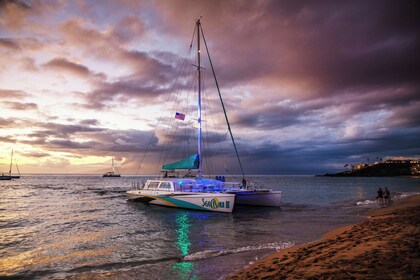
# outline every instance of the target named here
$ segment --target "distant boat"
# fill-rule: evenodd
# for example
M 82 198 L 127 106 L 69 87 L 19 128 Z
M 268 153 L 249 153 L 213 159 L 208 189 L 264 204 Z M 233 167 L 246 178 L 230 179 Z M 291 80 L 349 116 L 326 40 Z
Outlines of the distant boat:
M 11 180 L 12 178 L 13 177 L 7 174 L 2 173 L 0 176 L 0 180 Z
M 18 172 L 19 175 L 12 175 L 13 157 L 13 148 L 11 154 L 10 166 L 8 174 L 6 174 L 2 173 L 0 176 L 0 180 L 4 180 L 19 179 L 21 177 L 20 174 L 20 172 L 17 163 L 16 164 L 16 165 Z
M 109 171 L 104 174 L 103 173 L 103 177 L 121 177 L 121 173 L 120 175 L 117 170 L 117 173 L 115 172 L 116 168 L 114 164 L 114 161 L 112 157 L 112 171 Z

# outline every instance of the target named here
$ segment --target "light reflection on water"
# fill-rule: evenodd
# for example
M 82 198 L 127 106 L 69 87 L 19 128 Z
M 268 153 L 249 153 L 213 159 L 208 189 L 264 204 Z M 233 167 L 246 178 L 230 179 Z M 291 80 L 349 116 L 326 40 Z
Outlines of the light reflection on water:
M 407 178 L 336 178 L 301 177 L 254 177 L 269 187 L 283 191 L 285 204 L 280 208 L 264 208 L 236 207 L 232 214 L 190 211 L 149 205 L 127 201 L 124 193 L 137 178 L 125 177 L 116 180 L 92 176 L 24 176 L 20 180 L 0 182 L 0 276 L 10 276 L 22 278 L 84 278 L 137 279 L 141 278 L 156 279 L 168 278 L 179 279 L 216 279 L 249 263 L 256 255 L 261 256 L 271 251 L 264 250 L 226 255 L 193 261 L 183 261 L 184 256 L 209 250 L 234 252 L 236 248 L 286 242 L 304 243 L 318 238 L 328 229 L 359 220 L 362 209 L 354 206 L 355 202 L 374 197 L 378 186 L 386 186 L 393 192 L 420 192 L 420 181 Z
M 183 212 L 178 214 L 177 215 L 176 222 L 178 229 L 176 230 L 177 238 L 177 249 L 181 252 L 181 256 L 183 257 L 189 254 L 189 248 L 191 244 L 191 241 L 189 237 L 189 228 L 191 225 L 189 221 L 188 213 Z M 177 279 L 196 279 L 190 276 L 194 268 L 194 263 L 190 262 L 181 261 L 181 262 L 176 263 L 172 266 L 173 270 L 179 273 Z

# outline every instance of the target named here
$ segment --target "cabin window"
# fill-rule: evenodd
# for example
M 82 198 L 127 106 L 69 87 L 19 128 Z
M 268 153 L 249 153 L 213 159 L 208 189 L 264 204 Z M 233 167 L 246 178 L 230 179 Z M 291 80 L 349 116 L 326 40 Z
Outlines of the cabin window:
M 157 189 L 159 184 L 159 182 L 149 182 L 148 187 L 146 188 L 151 189 Z
M 171 188 L 171 183 L 169 182 L 163 182 L 161 183 L 159 188 L 164 189 L 170 190 Z

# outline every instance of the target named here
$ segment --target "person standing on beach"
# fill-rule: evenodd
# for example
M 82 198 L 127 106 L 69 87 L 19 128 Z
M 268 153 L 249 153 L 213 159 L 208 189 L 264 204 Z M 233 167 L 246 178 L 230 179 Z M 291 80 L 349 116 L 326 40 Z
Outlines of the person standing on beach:
M 377 198 L 380 204 L 384 203 L 383 202 L 383 192 L 380 186 L 377 192 Z
M 384 199 L 386 204 L 389 204 L 390 200 L 390 191 L 386 188 L 388 187 L 385 187 L 384 194 Z

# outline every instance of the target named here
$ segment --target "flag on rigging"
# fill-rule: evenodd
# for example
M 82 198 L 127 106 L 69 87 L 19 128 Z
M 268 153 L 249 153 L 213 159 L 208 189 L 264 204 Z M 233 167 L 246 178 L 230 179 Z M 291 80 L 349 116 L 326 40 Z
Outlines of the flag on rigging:
M 177 112 L 176 111 L 175 118 L 183 121 L 185 118 L 185 114 L 184 114 Z

